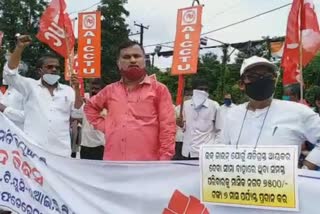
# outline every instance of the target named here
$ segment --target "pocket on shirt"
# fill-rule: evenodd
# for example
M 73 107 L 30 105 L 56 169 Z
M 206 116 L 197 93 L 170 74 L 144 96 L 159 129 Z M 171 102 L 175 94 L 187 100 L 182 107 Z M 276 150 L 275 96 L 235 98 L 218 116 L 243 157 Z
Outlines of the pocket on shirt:
M 131 111 L 134 117 L 139 118 L 151 118 L 155 117 L 156 113 L 155 105 L 153 101 L 151 100 L 144 100 L 146 101 L 142 101 L 135 103 L 131 103 L 132 109 L 131 107 Z
M 305 141 L 304 140 L 302 136 L 300 136 L 298 130 L 290 129 L 292 128 L 278 126 L 274 126 L 272 130 L 272 135 L 273 141 L 277 141 L 273 143 L 284 145 L 291 145 L 300 144 Z

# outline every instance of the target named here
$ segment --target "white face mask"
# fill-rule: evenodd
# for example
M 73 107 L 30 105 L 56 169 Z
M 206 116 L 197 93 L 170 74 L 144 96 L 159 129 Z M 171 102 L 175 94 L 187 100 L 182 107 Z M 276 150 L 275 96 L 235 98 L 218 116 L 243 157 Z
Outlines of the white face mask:
M 192 102 L 193 102 L 195 110 L 196 109 L 197 109 L 202 106 L 204 102 L 208 99 L 209 94 L 207 92 L 200 90 L 193 90 Z
M 55 74 L 44 74 L 42 78 L 47 84 L 52 85 L 56 84 L 60 78 L 60 76 Z

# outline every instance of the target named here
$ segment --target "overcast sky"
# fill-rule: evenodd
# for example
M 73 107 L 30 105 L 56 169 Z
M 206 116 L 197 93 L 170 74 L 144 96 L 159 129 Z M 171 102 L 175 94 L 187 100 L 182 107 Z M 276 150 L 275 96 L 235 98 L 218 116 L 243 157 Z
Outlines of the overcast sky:
M 134 21 L 149 26 L 149 30 L 145 30 L 144 41 L 144 45 L 156 44 L 161 42 L 174 41 L 175 33 L 177 10 L 180 8 L 191 6 L 192 0 L 128 0 L 128 4 L 124 5 L 130 13 L 127 22 L 132 32 L 139 31 L 138 27 L 134 27 Z M 203 17 L 203 26 L 202 33 L 210 31 L 272 9 L 292 2 L 292 0 L 200 0 L 201 4 L 204 4 Z M 264 36 L 285 36 L 287 19 L 290 8 L 289 6 L 238 25 L 219 31 L 207 35 L 207 36 L 227 43 L 234 42 L 241 42 L 260 39 Z M 96 0 L 66 0 L 67 6 L 69 12 L 78 11 L 89 7 L 100 1 Z M 171 58 L 155 58 L 155 64 L 160 68 L 168 67 L 171 63 Z M 314 1 L 317 13 L 319 14 L 320 2 L 316 0 Z M 148 47 L 145 52 L 153 52 L 154 47 Z M 218 43 L 209 40 L 208 45 L 218 45 Z M 139 36 L 133 36 L 130 38 L 139 40 Z M 86 11 L 94 10 L 97 7 L 93 7 Z M 77 15 L 72 13 L 71 18 Z M 171 50 L 163 48 L 162 50 Z M 173 44 L 169 44 L 171 47 Z

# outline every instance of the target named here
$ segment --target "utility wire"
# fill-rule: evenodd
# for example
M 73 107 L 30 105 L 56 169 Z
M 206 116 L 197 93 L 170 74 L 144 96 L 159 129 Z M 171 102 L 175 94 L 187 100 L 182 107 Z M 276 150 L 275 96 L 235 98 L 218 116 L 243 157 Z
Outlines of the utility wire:
M 200 35 L 205 35 L 222 30 L 245 22 L 256 18 L 266 14 L 271 13 L 278 10 L 286 7 L 292 4 L 293 3 L 289 3 L 284 5 L 283 5 L 279 7 L 272 9 L 256 15 L 242 20 L 219 28 L 203 33 Z M 173 43 L 175 41 L 168 41 L 170 42 L 166 42 L 154 44 L 143 46 L 146 47 L 150 47 L 158 45 L 167 44 Z
M 101 1 L 98 2 L 92 5 L 87 8 L 76 11 L 70 12 L 69 15 L 76 13 L 82 12 L 92 8 L 93 7 L 102 3 Z

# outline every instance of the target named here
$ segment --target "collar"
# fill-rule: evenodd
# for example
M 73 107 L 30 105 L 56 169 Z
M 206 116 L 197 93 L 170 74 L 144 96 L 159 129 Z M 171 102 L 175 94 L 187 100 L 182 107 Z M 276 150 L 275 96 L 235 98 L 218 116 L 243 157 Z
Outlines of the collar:
M 41 79 L 41 78 L 36 82 L 38 82 L 38 86 L 43 87 L 41 88 L 47 87 L 43 85 Z M 58 82 L 56 89 L 58 90 L 62 90 L 63 89 L 60 83 Z
M 145 84 L 149 84 L 150 85 L 151 84 L 151 80 L 154 79 L 155 79 L 155 77 L 151 75 L 151 76 L 146 75 L 143 80 L 138 84 L 140 85 Z M 119 82 L 123 84 L 123 78 L 121 78 Z

